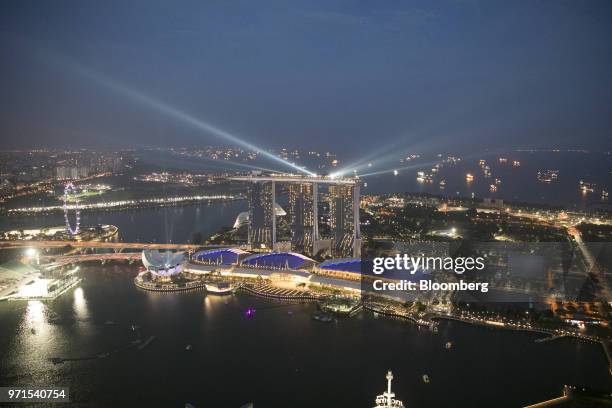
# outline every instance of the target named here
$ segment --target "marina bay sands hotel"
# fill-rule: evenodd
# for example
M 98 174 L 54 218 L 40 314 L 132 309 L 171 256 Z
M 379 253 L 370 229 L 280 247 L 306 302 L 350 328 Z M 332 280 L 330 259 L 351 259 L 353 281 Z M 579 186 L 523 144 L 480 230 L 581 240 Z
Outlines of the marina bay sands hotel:
M 249 220 L 248 240 L 250 247 L 254 250 L 286 251 L 291 250 L 310 255 L 326 253 L 336 256 L 347 256 L 360 257 L 361 239 L 359 218 L 360 190 L 359 180 L 352 178 L 334 178 L 322 176 L 280 175 L 267 175 L 253 174 L 246 176 L 236 176 L 229 179 L 250 183 L 248 216 Z M 291 237 L 290 241 L 277 241 L 277 216 L 280 209 L 276 203 L 276 187 L 279 183 L 288 190 L 288 215 Z M 329 233 L 327 237 L 322 238 L 319 229 L 319 186 L 327 187 L 329 199 Z

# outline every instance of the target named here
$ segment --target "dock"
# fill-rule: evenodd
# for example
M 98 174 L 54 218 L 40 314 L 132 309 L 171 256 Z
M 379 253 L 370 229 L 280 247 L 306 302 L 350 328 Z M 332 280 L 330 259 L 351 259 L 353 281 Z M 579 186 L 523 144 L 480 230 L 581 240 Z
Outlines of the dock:
M 561 338 L 567 337 L 567 335 L 561 334 L 557 334 L 559 335 L 554 335 L 547 337 L 539 338 L 534 340 L 535 343 L 543 343 L 555 340 Z
M 274 286 L 263 283 L 265 284 L 249 285 L 241 285 L 238 289 L 250 294 L 256 295 L 261 297 L 284 300 L 319 300 L 321 297 L 310 292 L 291 289 L 287 289 Z

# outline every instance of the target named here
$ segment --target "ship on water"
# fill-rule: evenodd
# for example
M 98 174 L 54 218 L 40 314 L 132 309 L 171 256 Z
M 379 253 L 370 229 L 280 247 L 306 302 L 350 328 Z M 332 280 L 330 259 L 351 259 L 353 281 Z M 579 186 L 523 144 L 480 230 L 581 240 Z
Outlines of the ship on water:
M 402 401 L 395 399 L 395 395 L 391 389 L 391 383 L 394 377 L 391 371 L 389 370 L 386 376 L 387 382 L 387 390 L 382 395 L 378 395 L 375 400 L 376 404 L 374 408 L 403 408 L 404 406 Z

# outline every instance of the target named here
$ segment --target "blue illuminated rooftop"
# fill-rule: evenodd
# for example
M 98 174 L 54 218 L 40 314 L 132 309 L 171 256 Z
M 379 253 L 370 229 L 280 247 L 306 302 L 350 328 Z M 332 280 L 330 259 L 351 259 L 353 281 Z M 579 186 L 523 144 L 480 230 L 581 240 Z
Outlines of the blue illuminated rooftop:
M 339 258 L 337 259 L 333 259 L 327 260 L 318 265 L 320 269 L 359 273 L 361 272 L 361 258 Z
M 255 254 L 248 257 L 242 261 L 242 265 L 278 268 L 288 268 L 293 269 L 310 266 L 315 261 L 301 254 L 290 252 L 273 252 L 269 253 Z
M 193 255 L 193 259 L 197 261 L 225 265 L 229 265 L 238 263 L 239 257 L 247 253 L 248 252 L 235 248 L 220 248 L 222 249 L 217 249 L 201 251 L 198 252 Z

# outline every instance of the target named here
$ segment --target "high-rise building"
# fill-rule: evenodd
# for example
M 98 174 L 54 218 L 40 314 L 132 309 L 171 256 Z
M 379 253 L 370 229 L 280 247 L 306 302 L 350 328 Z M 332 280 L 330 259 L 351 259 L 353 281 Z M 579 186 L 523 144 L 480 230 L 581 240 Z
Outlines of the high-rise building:
M 56 167 L 56 178 L 59 180 L 71 179 L 71 172 L 69 167 L 63 166 L 60 166 Z
M 90 170 L 88 166 L 73 166 L 69 167 L 67 166 L 59 166 L 55 168 L 56 179 L 60 180 L 73 179 L 85 178 L 90 174 Z
M 311 254 L 314 237 L 315 228 L 315 211 L 314 207 L 316 198 L 316 192 L 314 192 L 315 184 L 311 183 L 297 183 L 295 184 L 289 184 L 288 188 L 289 196 L 289 218 L 291 229 L 291 235 L 292 249 L 303 253 Z
M 275 183 L 263 181 L 252 183 L 250 190 L 249 203 L 249 228 L 248 235 L 249 243 L 253 249 L 272 249 L 276 238 L 276 221 L 274 212 L 275 192 Z
M 342 255 L 344 248 L 348 248 L 352 245 L 353 225 L 353 207 L 352 186 L 340 185 L 329 185 L 330 207 L 330 226 L 333 240 L 334 250 L 338 255 Z
M 342 256 L 358 256 L 360 252 L 359 246 L 361 245 L 359 226 L 359 184 L 351 185 L 329 185 L 330 207 L 330 225 L 333 242 L 333 248 L 335 255 Z
M 359 197 L 360 191 L 358 179 L 336 178 L 320 176 L 272 175 L 250 174 L 252 175 L 231 177 L 231 180 L 251 182 L 249 201 L 249 243 L 252 249 L 279 251 L 290 243 L 293 250 L 314 255 L 329 253 L 336 255 L 359 257 L 361 252 L 361 244 L 359 224 Z M 288 184 L 290 225 L 291 229 L 291 242 L 276 242 L 276 219 L 274 210 L 275 206 L 275 183 Z M 331 201 L 331 220 L 332 238 L 323 238 L 319 237 L 318 214 L 318 187 L 321 184 L 329 186 Z

